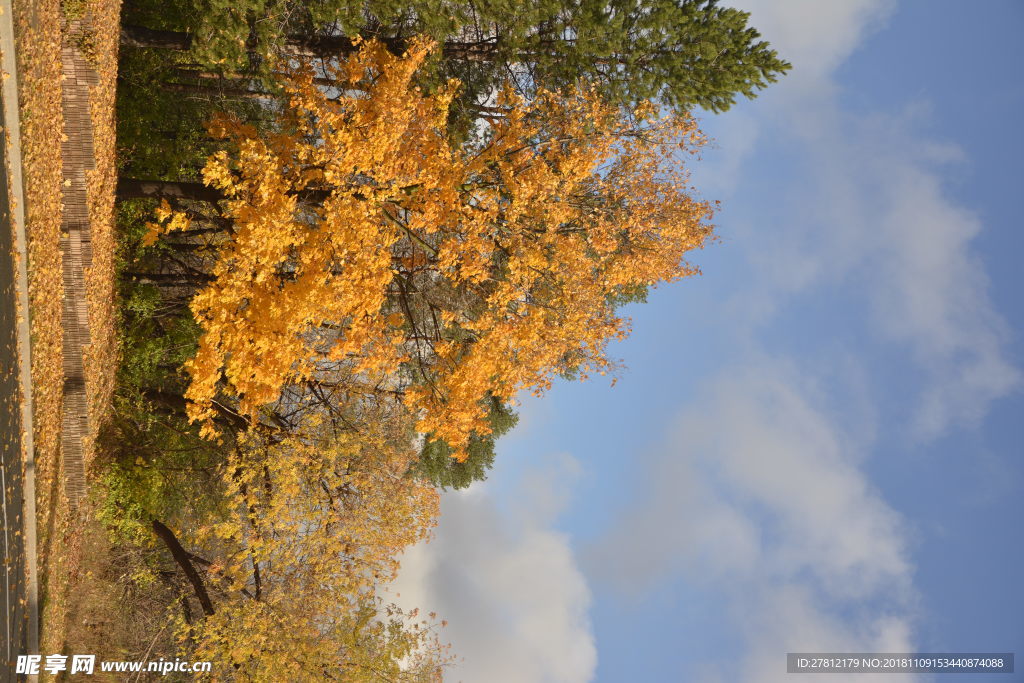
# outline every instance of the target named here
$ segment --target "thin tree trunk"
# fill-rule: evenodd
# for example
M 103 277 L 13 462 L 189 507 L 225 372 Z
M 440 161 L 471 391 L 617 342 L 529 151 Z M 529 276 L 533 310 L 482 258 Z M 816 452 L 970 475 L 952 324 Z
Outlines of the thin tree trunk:
M 193 37 L 190 33 L 150 29 L 136 25 L 122 24 L 120 43 L 126 47 L 151 48 L 186 51 L 192 47 Z M 352 53 L 359 49 L 348 36 L 292 36 L 287 39 L 283 52 L 291 55 L 321 57 Z M 497 52 L 498 40 L 487 40 L 478 42 L 446 42 L 442 48 L 445 57 L 472 61 L 488 61 L 493 59 Z M 377 37 L 392 53 L 399 55 L 406 51 L 409 44 L 408 40 L 397 38 Z M 249 44 L 248 49 L 256 49 L 256 44 Z
M 214 252 L 219 248 L 215 245 L 191 242 L 181 242 L 161 241 L 163 247 L 176 252 L 186 254 L 191 254 L 197 252 L 209 251 Z
M 190 228 L 187 230 L 176 231 L 175 236 L 182 238 L 188 238 L 196 236 L 205 235 L 223 232 L 229 233 L 233 232 L 229 222 L 227 225 L 220 225 L 215 221 L 207 219 L 192 219 L 194 223 L 207 222 L 216 227 L 196 228 Z M 181 210 L 177 208 L 174 210 Z
M 119 201 L 142 198 L 199 201 L 214 203 L 227 199 L 220 191 L 206 186 L 199 182 L 151 180 L 122 178 L 118 182 L 116 196 Z M 330 197 L 332 191 L 324 189 L 306 189 L 294 193 L 301 201 L 318 205 Z M 356 194 L 355 198 L 363 198 Z
M 160 86 L 166 90 L 176 92 L 202 94 L 217 97 L 237 98 L 246 99 L 272 99 L 274 95 L 266 92 L 250 90 L 242 88 L 220 87 L 212 85 L 184 84 L 180 83 L 164 83 Z
M 153 48 L 183 51 L 190 50 L 192 43 L 192 35 L 187 33 L 152 29 L 136 25 L 121 24 L 120 43 L 124 47 Z
M 203 201 L 213 203 L 226 199 L 221 192 L 198 182 L 179 182 L 156 180 L 146 180 L 127 178 L 121 178 L 118 182 L 116 193 L 118 200 L 145 198 Z
M 186 400 L 182 395 L 153 389 L 146 389 L 142 395 L 146 398 L 162 405 L 172 410 L 177 414 L 186 415 Z M 218 418 L 235 429 L 242 431 L 249 427 L 249 421 L 240 415 L 229 410 L 219 403 L 214 401 L 213 407 L 218 414 Z
M 176 273 L 158 273 L 127 271 L 120 275 L 125 279 L 144 284 L 150 284 L 163 287 L 203 287 L 213 280 L 212 276 L 204 274 Z
M 194 79 L 202 83 L 209 83 L 213 82 L 222 84 L 231 89 L 246 90 L 253 92 L 246 87 L 253 79 L 227 77 L 222 74 L 193 68 L 175 68 L 174 73 L 175 77 L 185 79 Z M 312 84 L 336 88 L 340 90 L 365 90 L 365 88 L 355 87 L 346 80 L 320 77 L 313 77 Z M 282 80 L 288 77 L 288 73 L 277 71 L 270 74 L 274 78 Z M 206 85 L 212 90 L 218 86 Z

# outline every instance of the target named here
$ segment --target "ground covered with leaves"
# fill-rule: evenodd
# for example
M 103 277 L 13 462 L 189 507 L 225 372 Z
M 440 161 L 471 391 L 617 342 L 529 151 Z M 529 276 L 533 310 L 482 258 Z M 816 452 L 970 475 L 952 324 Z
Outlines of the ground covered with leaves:
M 34 426 L 38 530 L 40 606 L 43 613 L 40 638 L 42 648 L 61 648 L 68 590 L 69 562 L 75 551 L 69 546 L 70 516 L 63 493 L 60 455 L 63 382 L 62 347 L 62 303 L 63 279 L 60 235 L 62 212 L 62 172 L 61 143 L 64 133 L 61 99 L 61 9 L 58 1 L 37 0 L 14 4 L 19 77 L 26 226 L 29 257 L 29 287 L 35 422 Z M 57 628 L 47 628 L 56 621 Z
M 108 561 L 87 506 L 73 512 L 66 494 L 61 448 L 64 373 L 62 332 L 63 268 L 60 239 L 65 181 L 60 145 L 70 135 L 92 135 L 96 169 L 88 173 L 88 206 L 95 256 L 85 276 L 92 345 L 87 348 L 85 367 L 90 425 L 101 425 L 110 402 L 116 364 L 113 289 L 113 207 L 116 178 L 113 99 L 116 85 L 117 34 L 110 28 L 118 24 L 119 0 L 85 0 L 78 2 L 31 0 L 14 3 L 19 77 L 26 221 L 28 239 L 36 452 L 35 456 L 39 549 L 39 574 L 41 609 L 41 650 L 45 653 L 70 651 L 89 629 L 78 617 L 83 585 L 94 591 L 96 568 Z M 91 130 L 71 131 L 65 127 L 62 97 L 64 78 L 61 49 L 67 45 L 84 52 L 100 78 L 90 93 Z M 85 438 L 84 452 L 91 461 L 95 430 Z

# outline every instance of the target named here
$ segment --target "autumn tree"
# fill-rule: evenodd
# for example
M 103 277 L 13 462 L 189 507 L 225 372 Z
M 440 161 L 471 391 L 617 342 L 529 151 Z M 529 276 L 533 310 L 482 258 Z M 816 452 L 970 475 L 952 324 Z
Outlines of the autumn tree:
M 188 362 L 190 414 L 212 436 L 221 400 L 237 401 L 237 412 L 256 422 L 291 387 L 326 386 L 348 401 L 361 395 L 388 395 L 416 416 L 416 430 L 431 442 L 442 441 L 462 460 L 474 436 L 490 435 L 489 401 L 508 404 L 519 390 L 544 391 L 558 373 L 606 373 L 612 365 L 605 353 L 606 344 L 627 334 L 628 322 L 616 314 L 615 299 L 625 293 L 694 273 L 682 257 L 710 237 L 710 205 L 692 198 L 679 157 L 703 142 L 692 119 L 684 115 L 658 116 L 653 106 L 640 107 L 627 119 L 590 87 L 539 93 L 531 103 L 506 87 L 498 101 L 509 113 L 492 121 L 479 143 L 461 147 L 450 142 L 445 124 L 457 82 L 426 95 L 412 84 L 431 47 L 415 41 L 406 57 L 398 57 L 372 41 L 336 67 L 335 78 L 353 85 L 333 95 L 314 86 L 310 69 L 297 69 L 285 87 L 289 97 L 277 133 L 265 134 L 230 116 L 215 120 L 210 132 L 227 143 L 204 168 L 205 185 L 223 194 L 219 218 L 229 222 L 211 257 L 207 283 L 190 304 L 203 332 L 195 358 Z M 192 229 L 190 214 L 166 206 L 148 239 Z
M 349 412 L 357 427 L 310 414 L 289 434 L 248 431 L 241 435 L 219 473 L 223 513 L 196 518 L 180 513 L 176 521 L 152 521 L 153 530 L 185 577 L 184 604 L 193 606 L 178 619 L 182 638 L 191 646 L 192 656 L 230 666 L 242 680 L 266 681 L 377 680 L 436 680 L 445 659 L 432 624 L 414 620 L 382 602 L 376 591 L 395 577 L 400 550 L 427 538 L 437 516 L 438 495 L 430 484 L 406 475 L 416 456 L 407 420 L 397 419 L 386 405 Z

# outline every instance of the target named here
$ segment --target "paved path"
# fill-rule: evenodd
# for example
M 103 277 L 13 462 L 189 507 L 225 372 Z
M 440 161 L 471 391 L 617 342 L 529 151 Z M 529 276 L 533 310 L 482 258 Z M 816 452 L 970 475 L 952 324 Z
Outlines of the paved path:
M 4 667 L 0 670 L 0 680 L 15 680 L 13 663 L 18 653 L 37 653 L 39 649 L 37 580 L 36 569 L 36 525 L 32 420 L 31 362 L 29 342 L 27 260 L 17 90 L 18 79 L 14 48 L 13 13 L 10 0 L 0 0 L 0 66 L 4 72 L 1 87 L 0 122 L 8 145 L 0 145 L 3 161 L 0 166 L 0 321 L 0 394 L 3 404 L 0 410 L 0 477 L 2 484 L 3 555 L 3 596 L 5 620 L 2 634 Z M 7 187 L 16 204 L 9 207 Z M 19 321 L 16 311 L 20 308 L 24 315 Z
M 0 168 L 0 273 L 0 387 L 0 447 L 2 458 L 0 465 L 0 485 L 2 489 L 2 518 L 3 524 L 2 551 L 4 556 L 0 601 L 5 616 L 2 633 L 4 666 L 0 673 L 0 680 L 13 680 L 13 665 L 18 653 L 27 652 L 27 613 L 25 609 L 25 561 L 23 538 L 23 485 L 21 420 L 18 363 L 15 274 L 14 262 L 9 256 L 13 250 L 13 229 L 6 189 L 8 179 L 5 163 Z M 0 126 L 4 120 L 0 114 Z M 6 163 L 6 151 L 2 158 Z

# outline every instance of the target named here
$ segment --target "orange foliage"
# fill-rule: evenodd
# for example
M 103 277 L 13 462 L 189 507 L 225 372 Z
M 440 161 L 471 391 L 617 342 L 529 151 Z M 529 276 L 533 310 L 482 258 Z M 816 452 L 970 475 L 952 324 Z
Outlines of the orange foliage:
M 508 401 L 521 389 L 544 391 L 556 374 L 606 372 L 606 343 L 628 333 L 627 321 L 615 314 L 614 295 L 693 274 L 682 258 L 711 236 L 711 205 L 691 198 L 679 151 L 692 152 L 704 142 L 693 120 L 686 116 L 659 117 L 651 106 L 624 116 L 585 87 L 566 93 L 542 92 L 530 103 L 505 90 L 498 99 L 507 116 L 490 119 L 476 141 L 457 147 L 446 134 L 447 111 L 458 84 L 451 82 L 428 95 L 412 85 L 414 76 L 433 46 L 419 41 L 401 58 L 370 41 L 337 68 L 334 77 L 351 87 L 333 95 L 315 87 L 311 68 L 297 69 L 286 84 L 288 100 L 274 134 L 224 116 L 213 122 L 211 132 L 229 143 L 204 168 L 204 182 L 223 191 L 222 209 L 235 231 L 219 251 L 213 282 L 196 296 L 191 306 L 204 331 L 196 357 L 189 363 L 191 414 L 212 433 L 212 403 L 221 391 L 238 397 L 241 413 L 253 417 L 289 383 L 314 377 L 330 363 L 347 364 L 349 376 L 398 394 L 417 418 L 417 431 L 451 443 L 460 457 L 471 433 L 487 434 L 485 396 Z M 165 211 L 159 231 L 187 226 L 185 216 Z

